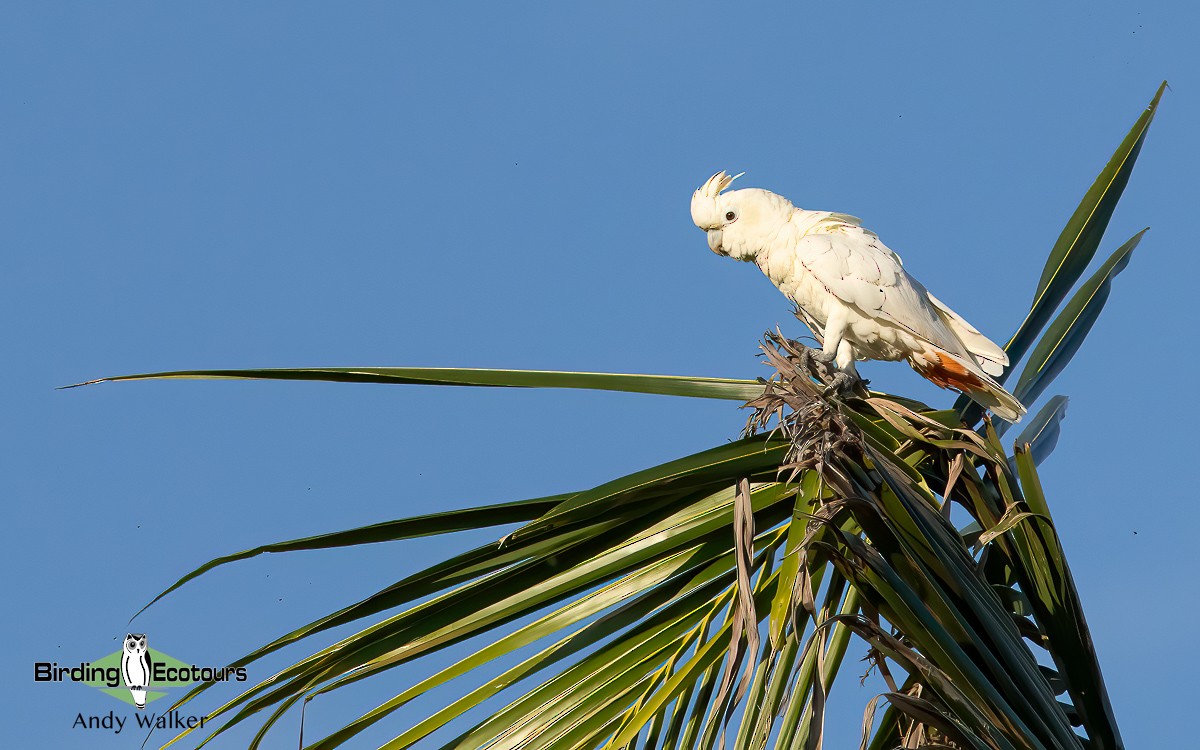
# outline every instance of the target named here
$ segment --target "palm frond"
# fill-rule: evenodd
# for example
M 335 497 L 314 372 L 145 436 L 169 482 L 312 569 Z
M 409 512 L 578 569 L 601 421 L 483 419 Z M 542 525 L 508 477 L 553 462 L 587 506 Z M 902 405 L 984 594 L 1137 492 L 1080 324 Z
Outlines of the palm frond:
M 436 687 L 455 680 L 458 697 L 396 734 L 387 747 L 408 748 L 448 724 L 463 730 L 446 748 L 713 747 L 727 734 L 736 748 L 813 747 L 822 735 L 824 707 L 855 636 L 885 670 L 908 686 L 883 696 L 891 708 L 877 732 L 912 732 L 985 748 L 1083 747 L 1070 722 L 1077 716 L 1094 747 L 1119 747 L 1116 731 L 1093 652 L 1078 645 L 1087 631 L 1032 464 L 1019 450 L 1016 476 L 996 441 L 948 424 L 947 415 L 864 392 L 846 397 L 826 396 L 823 365 L 804 359 L 797 343 L 770 334 L 763 348 L 776 374 L 760 386 L 747 438 L 571 495 L 497 507 L 509 515 L 545 511 L 497 542 L 454 557 L 273 642 L 234 662 L 244 667 L 287 644 L 310 641 L 329 627 L 383 614 L 384 618 L 302 659 L 209 712 L 207 740 L 258 716 L 261 737 L 292 707 L 402 664 L 417 662 L 478 634 L 495 633 L 487 646 L 428 676 L 307 747 L 335 748 Z M 415 519 L 374 537 L 465 524 L 492 525 L 473 509 L 455 517 Z M 948 504 L 960 503 L 986 531 L 983 554 L 947 521 Z M 475 677 L 481 666 L 533 644 L 538 650 L 495 678 Z M 745 543 L 734 541 L 740 484 L 746 497 Z M 1060 666 L 1052 679 L 1036 662 L 1039 649 Z M 212 685 L 199 685 L 174 708 L 202 698 Z M 1014 613 L 1012 602 L 1026 597 L 1033 619 Z M 963 464 L 948 494 L 940 494 L 955 463 Z M 322 544 L 300 539 L 276 549 L 304 549 Z M 499 695 L 506 705 L 490 712 L 482 705 Z M 1057 697 L 1063 685 L 1071 702 L 1066 709 Z

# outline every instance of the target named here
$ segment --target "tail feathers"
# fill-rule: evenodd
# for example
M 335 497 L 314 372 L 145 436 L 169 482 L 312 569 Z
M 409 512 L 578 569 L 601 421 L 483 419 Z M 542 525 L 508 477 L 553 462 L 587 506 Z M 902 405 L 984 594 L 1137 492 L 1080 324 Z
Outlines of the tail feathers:
M 934 350 L 915 356 L 909 363 L 924 377 L 940 387 L 958 390 L 999 417 L 1011 423 L 1017 423 L 1026 412 L 1025 407 L 1012 395 L 990 377 L 975 363 L 941 350 Z
M 1025 407 L 1011 394 L 1001 386 L 988 378 L 985 382 L 983 387 L 964 391 L 971 399 L 1005 421 L 1015 424 L 1019 422 L 1026 413 Z
M 984 372 L 992 376 L 1000 376 L 1009 363 L 1009 359 L 1005 351 L 981 333 L 964 319 L 927 291 L 928 297 L 935 307 L 944 321 L 963 344 L 966 350 L 973 355 Z

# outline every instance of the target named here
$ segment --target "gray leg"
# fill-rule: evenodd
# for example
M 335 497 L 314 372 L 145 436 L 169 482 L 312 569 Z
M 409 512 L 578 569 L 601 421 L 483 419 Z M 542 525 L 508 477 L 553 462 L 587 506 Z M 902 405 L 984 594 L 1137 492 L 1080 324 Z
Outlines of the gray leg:
M 852 346 L 848 340 L 842 338 L 838 344 L 835 357 L 838 370 L 826 389 L 826 395 L 837 393 L 845 393 L 853 391 L 857 385 L 864 382 L 857 373 L 855 362 L 855 354 Z

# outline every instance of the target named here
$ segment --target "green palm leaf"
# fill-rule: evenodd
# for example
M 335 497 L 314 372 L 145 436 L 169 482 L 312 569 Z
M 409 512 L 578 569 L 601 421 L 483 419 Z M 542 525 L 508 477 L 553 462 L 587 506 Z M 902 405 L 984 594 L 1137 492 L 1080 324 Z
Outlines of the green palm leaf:
M 1050 399 L 1029 422 L 1014 441 L 1015 445 L 1021 446 L 1028 445 L 1035 464 L 1040 465 L 1052 452 L 1056 446 L 1061 433 L 1061 422 L 1065 418 L 1069 399 L 1061 394 Z M 997 434 L 1002 436 L 1004 429 L 1009 425 L 1005 424 L 997 428 Z M 1010 459 L 1010 466 L 1015 474 L 1015 464 Z
M 359 368 L 289 368 L 174 371 L 107 377 L 64 387 L 72 388 L 104 382 L 156 379 L 208 379 L 287 380 L 393 384 L 493 387 L 585 389 L 746 401 L 762 391 L 756 381 L 721 378 L 607 373 L 451 368 L 363 367 Z
M 1095 255 L 1117 204 L 1128 182 L 1167 84 L 1165 80 L 1088 191 L 1063 230 L 1051 251 L 1039 280 L 1029 312 L 1004 347 L 1012 365 L 997 379 L 1002 385 L 1034 343 L 1059 306 L 1083 274 Z M 983 413 L 964 396 L 955 401 L 954 409 L 962 414 L 965 421 L 974 424 Z
M 1089 280 L 1083 284 L 1048 330 L 1031 355 L 1014 391 L 1014 395 L 1022 401 L 1033 402 L 1063 370 L 1082 344 L 1098 317 L 1110 293 L 1112 281 L 1127 265 L 1134 250 L 1147 230 L 1143 229 L 1113 253 Z
M 188 573 L 159 594 L 137 613 L 138 614 L 184 584 L 217 567 L 263 554 L 335 548 L 401 540 L 531 520 L 543 514 L 570 496 L 566 494 L 536 499 L 471 508 L 391 521 L 353 529 L 263 545 L 214 559 Z
M 1116 206 L 1130 177 L 1163 93 L 1168 85 L 1164 81 L 1145 110 L 1141 115 L 1098 177 L 1069 221 L 1051 251 L 1038 284 L 1029 313 L 1004 347 L 1014 364 L 1026 353 L 1055 310 L 1084 272 L 1097 250 Z

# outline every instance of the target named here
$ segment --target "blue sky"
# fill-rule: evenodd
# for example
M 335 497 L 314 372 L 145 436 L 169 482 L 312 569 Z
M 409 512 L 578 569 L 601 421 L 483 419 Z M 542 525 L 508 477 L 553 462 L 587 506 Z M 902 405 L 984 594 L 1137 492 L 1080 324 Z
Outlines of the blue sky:
M 1181 713 L 1190 694 L 1178 624 L 1197 622 L 1197 602 L 1176 592 L 1193 574 L 1191 531 L 1200 519 L 1186 474 L 1196 446 L 1186 397 L 1194 355 L 1196 132 L 1200 132 L 1194 4 L 1176 2 L 1031 4 L 762 3 L 750 7 L 698 2 L 660 4 L 156 3 L 8 3 L 0 11 L 0 204 L 0 308 L 6 337 L 3 398 L 4 597 L 3 735 L 10 746 L 131 747 L 142 738 L 70 729 L 75 715 L 125 707 L 83 686 L 33 684 L 32 662 L 92 660 L 118 649 L 130 615 L 179 574 L 216 555 L 272 541 L 436 510 L 574 490 L 735 437 L 746 415 L 727 403 L 632 395 L 266 383 L 179 382 L 108 385 L 62 392 L 54 387 L 104 375 L 195 367 L 406 365 L 571 369 L 756 377 L 756 342 L 767 327 L 802 334 L 785 301 L 756 270 L 712 255 L 687 215 L 690 192 L 716 170 L 747 171 L 743 184 L 774 189 L 806 207 L 861 215 L 930 290 L 1001 342 L 1023 317 L 1047 252 L 1073 208 L 1163 78 L 1172 83 L 1101 253 L 1151 225 L 1083 351 L 1049 392 L 1072 396 L 1063 439 L 1042 470 L 1128 745 L 1185 745 Z M 253 560 L 193 583 L 137 620 L 155 647 L 186 661 L 215 665 L 482 537 Z M 311 706 L 316 732 L 397 691 L 414 673 L 398 670 Z M 875 386 L 947 405 L 952 400 L 897 364 L 864 364 Z M 849 689 L 829 721 L 837 747 L 856 741 L 864 696 Z M 419 707 L 364 738 L 364 748 L 398 733 Z M 294 720 L 267 745 L 294 747 Z

